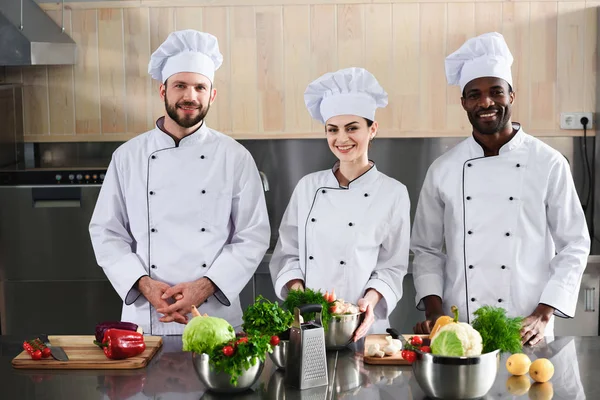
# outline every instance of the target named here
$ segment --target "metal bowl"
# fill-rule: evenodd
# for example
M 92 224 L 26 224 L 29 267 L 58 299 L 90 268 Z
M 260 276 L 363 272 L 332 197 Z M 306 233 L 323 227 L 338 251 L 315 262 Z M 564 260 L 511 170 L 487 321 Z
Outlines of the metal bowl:
M 333 350 L 342 349 L 351 343 L 355 332 L 362 322 L 364 318 L 364 312 L 359 312 L 361 313 L 349 314 L 333 315 L 328 324 L 328 328 L 325 332 L 325 345 L 327 349 Z
M 207 389 L 215 392 L 228 393 L 242 392 L 250 388 L 259 378 L 264 366 L 263 362 L 259 360 L 242 374 L 238 379 L 237 387 L 230 383 L 231 376 L 227 373 L 214 371 L 210 368 L 209 361 L 209 356 L 206 354 L 201 354 L 193 353 L 192 357 L 194 368 L 201 382 L 205 385 Z
M 289 340 L 280 340 L 279 344 L 273 347 L 273 352 L 268 354 L 270 358 L 278 369 L 285 369 L 286 363 L 286 359 L 288 352 Z
M 500 357 L 499 350 L 476 357 L 445 357 L 432 355 L 428 353 L 417 352 L 417 357 L 412 366 L 415 378 L 426 395 L 433 399 L 479 399 L 487 394 L 496 379 Z

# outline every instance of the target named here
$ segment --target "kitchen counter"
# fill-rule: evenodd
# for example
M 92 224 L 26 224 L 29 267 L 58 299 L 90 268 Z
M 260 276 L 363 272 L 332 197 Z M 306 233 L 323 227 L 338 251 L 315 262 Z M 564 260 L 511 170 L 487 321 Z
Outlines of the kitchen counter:
M 15 370 L 11 364 L 11 359 L 20 352 L 23 337 L 0 336 L 0 400 L 57 399 L 107 399 L 114 400 L 137 399 L 288 399 L 366 399 L 370 400 L 389 399 L 424 400 L 425 396 L 414 377 L 410 366 L 375 366 L 362 363 L 362 341 L 347 350 L 327 353 L 330 381 L 328 386 L 302 391 L 283 387 L 283 372 L 276 370 L 268 358 L 260 379 L 249 392 L 237 395 L 217 395 L 205 391 L 193 368 L 190 354 L 181 351 L 181 336 L 165 337 L 163 347 L 146 368 L 137 370 Z M 597 376 L 600 369 L 600 337 L 558 337 L 534 348 L 524 349 L 533 356 L 550 358 L 556 368 L 552 381 L 555 399 L 600 399 L 600 380 Z M 503 355 L 495 384 L 484 399 L 528 398 L 527 394 L 515 396 L 507 391 L 506 382 L 509 377 L 505 367 L 506 356 Z

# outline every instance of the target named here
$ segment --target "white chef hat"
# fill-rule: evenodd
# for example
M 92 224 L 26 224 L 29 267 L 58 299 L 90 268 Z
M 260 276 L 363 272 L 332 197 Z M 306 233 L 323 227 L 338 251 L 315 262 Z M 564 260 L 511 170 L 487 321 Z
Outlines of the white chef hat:
M 305 103 L 311 116 L 324 124 L 329 118 L 339 115 L 356 115 L 374 121 L 376 108 L 385 107 L 388 103 L 388 95 L 380 85 L 374 76 L 366 70 L 361 68 L 347 68 L 331 73 L 327 73 L 309 84 L 304 94 Z
M 513 62 L 513 57 L 502 35 L 496 32 L 490 32 L 468 40 L 456 51 L 448 56 L 445 61 L 445 65 L 447 80 L 450 85 L 459 85 L 462 93 L 466 84 L 477 78 L 484 77 L 495 77 L 503 79 L 509 83 L 512 88 L 512 81 L 511 66 Z
M 212 82 L 214 78 L 214 73 L 221 65 L 223 61 L 223 57 L 219 50 L 217 38 L 211 34 L 189 29 L 180 31 L 172 32 L 151 56 L 148 68 L 148 73 L 155 79 L 164 83 L 171 75 L 181 72 L 192 72 L 204 75 Z

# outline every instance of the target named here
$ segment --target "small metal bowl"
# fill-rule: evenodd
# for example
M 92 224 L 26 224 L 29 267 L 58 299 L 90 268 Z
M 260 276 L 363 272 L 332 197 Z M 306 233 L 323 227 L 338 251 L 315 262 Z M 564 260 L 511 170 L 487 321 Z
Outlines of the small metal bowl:
M 231 393 L 242 392 L 248 389 L 257 381 L 261 374 L 264 366 L 263 362 L 259 360 L 242 374 L 238 379 L 237 387 L 230 383 L 231 376 L 229 374 L 212 370 L 209 364 L 209 356 L 206 354 L 201 354 L 193 353 L 192 357 L 194 368 L 200 380 L 206 387 L 209 390 L 220 393 Z
M 328 328 L 325 332 L 325 343 L 326 349 L 333 350 L 343 349 L 351 343 L 355 332 L 362 322 L 364 318 L 364 312 L 360 312 L 353 314 L 347 314 L 333 315 L 328 324 Z
M 280 340 L 279 344 L 273 347 L 273 352 L 268 354 L 270 358 L 278 369 L 285 369 L 286 365 L 287 353 L 288 355 L 289 340 Z
M 433 399 L 461 399 L 468 400 L 481 398 L 487 394 L 496 380 L 500 357 L 499 349 L 476 357 L 447 357 L 437 356 L 427 353 L 417 352 L 416 360 L 412 364 L 413 373 L 421 388 L 427 396 Z

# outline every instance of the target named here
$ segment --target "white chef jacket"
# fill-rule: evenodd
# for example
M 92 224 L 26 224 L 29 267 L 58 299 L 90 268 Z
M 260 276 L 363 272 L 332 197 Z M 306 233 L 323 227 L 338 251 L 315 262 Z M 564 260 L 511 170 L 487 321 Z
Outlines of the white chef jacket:
M 554 307 L 559 317 L 574 317 L 580 283 L 589 252 L 590 240 L 583 211 L 574 184 L 567 160 L 563 155 L 541 141 L 525 133 L 519 125 L 514 125 L 518 130 L 514 137 L 500 149 L 498 156 L 484 157 L 483 149 L 471 136 L 434 161 L 427 173 L 418 202 L 411 239 L 411 249 L 414 253 L 413 270 L 417 307 L 424 310 L 422 299 L 430 294 L 443 298 L 444 313 L 450 314 L 452 304 L 459 308 L 461 321 L 473 322 L 473 312 L 483 305 L 502 306 L 509 316 L 529 316 L 540 302 Z M 546 334 L 553 335 L 553 317 L 546 329 Z
M 171 285 L 207 277 L 220 289 L 198 308 L 200 312 L 223 318 L 234 326 L 242 324 L 239 294 L 253 275 L 269 245 L 270 230 L 262 185 L 257 168 L 249 152 L 241 145 L 229 137 L 202 125 L 195 133 L 185 137 L 176 145 L 173 139 L 158 127 L 123 144 L 114 153 L 105 178 L 90 225 L 90 233 L 97 261 L 124 302 L 121 319 L 143 326 L 145 332 L 162 335 L 182 333 L 185 326 L 178 323 L 160 323 L 160 316 L 133 285 L 144 275 Z
M 304 280 L 306 287 L 324 292 L 335 289 L 337 297 L 355 304 L 371 288 L 377 290 L 383 297 L 374 309 L 376 322 L 372 327 L 372 332 L 383 332 L 390 326 L 387 319 L 402 295 L 402 283 L 408 267 L 410 220 L 410 203 L 406 186 L 378 171 L 375 164 L 365 173 L 349 183 L 348 187 L 341 187 L 334 174 L 338 167 L 337 163 L 333 169 L 310 174 L 302 178 L 297 185 L 282 219 L 279 231 L 279 238 L 270 263 L 270 271 L 276 295 L 283 300 L 287 295 L 286 283 L 294 279 Z

